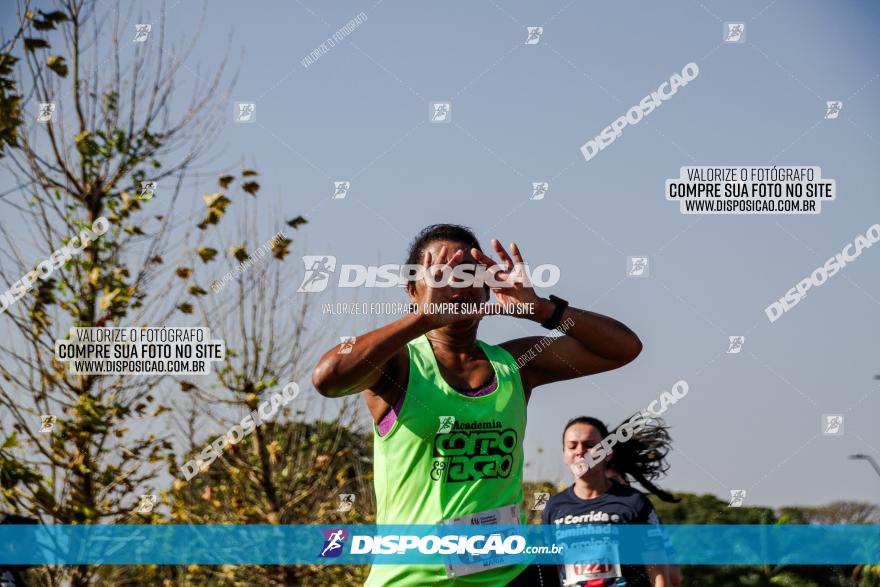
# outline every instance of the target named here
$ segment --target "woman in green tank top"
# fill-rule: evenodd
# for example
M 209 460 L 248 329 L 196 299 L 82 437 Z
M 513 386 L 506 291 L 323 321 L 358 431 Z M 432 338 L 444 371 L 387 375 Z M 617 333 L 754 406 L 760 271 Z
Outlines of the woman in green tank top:
M 500 264 L 483 253 L 474 234 L 464 226 L 441 224 L 427 227 L 413 240 L 406 265 L 419 271 L 402 272 L 411 278 L 407 285 L 413 312 L 391 323 L 361 335 L 341 353 L 339 344 L 323 355 L 312 373 L 313 386 L 324 396 L 336 398 L 362 392 L 374 421 L 374 485 L 377 503 L 377 524 L 434 524 L 448 519 L 463 523 L 524 523 L 519 507 L 522 500 L 523 448 L 527 405 L 534 387 L 614 369 L 631 362 L 643 348 L 637 336 L 621 322 L 596 313 L 571 307 L 563 299 L 539 297 L 530 283 L 520 249 L 511 243 L 509 254 L 496 239 L 492 243 Z M 366 585 L 540 585 L 537 566 L 496 566 L 483 571 L 438 565 L 376 565 L 372 569 Z M 531 320 L 565 334 L 555 338 L 525 337 L 490 346 L 476 337 L 480 321 L 491 314 Z M 498 304 L 488 304 L 491 290 Z

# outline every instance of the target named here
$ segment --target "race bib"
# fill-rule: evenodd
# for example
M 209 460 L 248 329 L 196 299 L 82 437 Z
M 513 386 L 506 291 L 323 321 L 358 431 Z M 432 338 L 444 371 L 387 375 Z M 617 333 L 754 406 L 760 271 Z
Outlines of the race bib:
M 563 586 L 569 586 L 582 585 L 591 580 L 617 578 L 622 576 L 617 546 L 614 542 L 604 544 L 590 545 L 585 552 L 578 552 L 577 556 L 582 557 L 581 562 L 565 564 L 565 576 Z
M 466 554 L 444 555 L 446 574 L 448 578 L 470 575 L 493 568 L 507 566 L 511 563 L 500 563 L 500 558 L 494 554 L 476 555 Z M 519 526 L 521 522 L 520 506 L 515 504 L 441 521 L 440 523 L 446 525 L 500 525 Z M 508 535 L 514 533 L 514 528 L 506 533 L 494 533 L 500 535 L 502 540 Z

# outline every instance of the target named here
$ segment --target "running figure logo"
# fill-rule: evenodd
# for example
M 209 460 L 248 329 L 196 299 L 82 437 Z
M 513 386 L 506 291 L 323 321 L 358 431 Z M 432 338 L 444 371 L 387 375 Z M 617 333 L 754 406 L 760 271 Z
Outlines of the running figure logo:
M 530 200 L 542 200 L 546 194 L 549 190 L 549 182 L 532 182 L 533 190 Z
M 348 531 L 344 529 L 323 529 L 324 539 L 323 549 L 319 555 L 320 558 L 334 558 L 342 555 L 344 544 L 348 537 Z
M 543 32 L 543 27 L 527 27 L 528 36 L 525 44 L 530 45 L 535 45 L 539 43 Z
M 333 199 L 344 199 L 346 196 L 351 186 L 351 181 L 334 181 L 334 190 Z
M 148 38 L 151 31 L 151 24 L 136 24 L 136 35 L 133 41 L 136 42 L 145 42 Z
M 730 498 L 729 507 L 740 507 L 743 505 L 746 495 L 746 490 L 730 490 Z
M 155 190 L 158 182 L 152 181 L 141 181 L 141 189 L 139 193 L 135 199 L 146 201 L 150 200 L 155 194 Z
M 841 435 L 843 432 L 843 415 L 827 415 L 823 415 L 823 435 Z
M 341 336 L 340 339 L 340 347 L 337 354 L 350 354 L 356 341 L 356 336 Z
M 150 494 L 148 495 L 140 495 L 140 502 L 137 508 L 137 512 L 142 514 L 146 514 L 151 512 L 158 501 L 158 496 Z
M 236 113 L 235 122 L 240 123 L 253 123 L 256 119 L 255 109 L 256 107 L 255 103 L 250 102 L 246 103 L 236 103 Z
M 55 110 L 55 103 L 39 103 L 39 111 L 37 121 L 42 123 L 51 121 L 53 114 Z
M 302 283 L 296 292 L 301 293 L 310 293 L 323 291 L 328 286 L 330 274 L 335 270 L 336 264 L 336 256 L 303 256 L 303 261 L 305 268 L 305 275 Z
M 549 499 L 549 493 L 543 492 L 538 492 L 534 494 L 535 502 L 531 510 L 536 511 L 542 511 L 544 510 Z
M 824 118 L 827 119 L 837 119 L 842 108 L 842 101 L 826 101 L 826 112 Z
M 439 416 L 440 424 L 436 434 L 444 434 L 449 433 L 452 429 L 454 425 L 455 421 L 455 417 L 451 416 Z
M 51 432 L 54 428 L 55 424 L 57 420 L 57 417 L 53 415 L 47 415 L 43 414 L 45 415 L 41 415 L 41 423 L 40 432 L 45 433 Z
M 744 336 L 729 336 L 729 346 L 726 354 L 738 354 L 741 352 L 744 342 Z
M 729 43 L 739 43 L 744 42 L 745 24 L 740 22 L 730 22 L 724 23 L 725 31 L 724 42 Z
M 644 277 L 648 276 L 648 257 L 628 257 L 627 270 L 627 275 L 631 277 Z
M 450 110 L 452 105 L 448 102 L 431 102 L 431 117 L 430 121 L 433 123 L 446 123 L 450 122 L 451 114 Z

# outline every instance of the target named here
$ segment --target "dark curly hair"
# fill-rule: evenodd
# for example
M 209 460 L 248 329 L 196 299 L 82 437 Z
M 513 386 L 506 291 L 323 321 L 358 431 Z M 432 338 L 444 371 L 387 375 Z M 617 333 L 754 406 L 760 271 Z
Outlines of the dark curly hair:
M 478 239 L 470 228 L 455 224 L 435 224 L 426 227 L 419 232 L 410 244 L 406 265 L 421 264 L 426 245 L 439 240 L 444 240 L 456 242 L 464 245 L 468 248 L 474 248 L 481 249 Z
M 613 469 L 626 479 L 633 478 L 647 490 L 663 501 L 675 503 L 681 500 L 656 486 L 652 482 L 665 474 L 669 467 L 665 459 L 671 447 L 671 439 L 667 427 L 661 418 L 653 417 L 645 418 L 644 428 L 633 433 L 629 440 L 615 444 L 612 449 L 612 455 L 605 465 Z M 597 429 L 603 439 L 609 435 L 608 428 L 601 420 L 586 416 L 580 416 L 569 421 L 563 431 L 563 440 L 566 431 L 574 424 L 587 424 Z M 624 424 L 630 421 L 631 417 L 609 432 L 613 434 Z

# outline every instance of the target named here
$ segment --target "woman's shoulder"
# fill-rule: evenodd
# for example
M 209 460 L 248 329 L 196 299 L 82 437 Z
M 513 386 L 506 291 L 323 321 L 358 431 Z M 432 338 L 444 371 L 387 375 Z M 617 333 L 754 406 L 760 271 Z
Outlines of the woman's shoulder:
M 547 504 L 547 507 L 556 507 L 561 504 L 569 502 L 573 500 L 572 487 L 570 484 L 568 487 L 550 497 Z
M 608 493 L 631 503 L 640 509 L 642 507 L 646 505 L 652 505 L 646 494 L 630 486 L 615 482 L 609 490 Z

